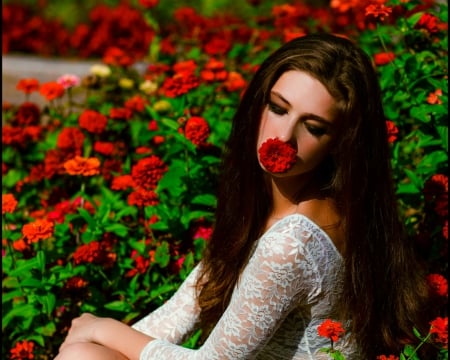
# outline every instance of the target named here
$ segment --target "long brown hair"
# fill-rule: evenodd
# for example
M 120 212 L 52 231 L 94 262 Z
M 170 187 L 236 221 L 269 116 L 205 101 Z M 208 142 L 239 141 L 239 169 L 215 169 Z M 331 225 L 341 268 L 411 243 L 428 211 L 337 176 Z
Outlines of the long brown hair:
M 231 133 L 225 150 L 218 194 L 215 229 L 206 249 L 202 263 L 203 273 L 197 284 L 202 326 L 206 333 L 215 325 L 229 303 L 232 291 L 249 259 L 254 244 L 262 234 L 271 206 L 271 196 L 264 182 L 264 175 L 256 158 L 256 144 L 260 119 L 271 88 L 280 76 L 288 70 L 301 70 L 318 79 L 336 100 L 341 130 L 331 155 L 327 186 L 338 207 L 346 233 L 344 280 L 340 313 L 343 319 L 351 319 L 351 332 L 365 359 L 375 359 L 376 355 L 401 351 L 405 343 L 414 339 L 413 327 L 426 332 L 427 319 L 423 319 L 427 287 L 419 265 L 415 260 L 412 244 L 406 235 L 399 217 L 391 174 L 390 153 L 378 79 L 370 58 L 350 40 L 329 34 L 315 34 L 298 38 L 286 43 L 264 61 L 250 83 L 235 114 Z

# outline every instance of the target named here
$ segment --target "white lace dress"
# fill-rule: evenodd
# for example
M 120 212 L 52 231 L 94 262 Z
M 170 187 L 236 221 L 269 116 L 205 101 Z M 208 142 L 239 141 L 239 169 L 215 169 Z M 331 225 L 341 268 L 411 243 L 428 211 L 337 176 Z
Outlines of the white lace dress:
M 331 240 L 321 228 L 303 215 L 293 214 L 278 221 L 259 239 L 252 256 L 242 274 L 239 282 L 235 288 L 228 307 L 200 349 L 194 350 L 180 346 L 196 329 L 199 311 L 196 301 L 194 287 L 200 264 L 195 268 L 173 296 L 162 306 L 133 325 L 132 327 L 157 339 L 148 343 L 141 353 L 140 360 L 168 360 L 199 359 L 203 360 L 226 359 L 234 360 L 251 359 L 265 360 L 272 359 L 329 359 L 327 355 L 319 351 L 322 347 L 330 347 L 329 339 L 318 336 L 317 327 L 326 318 L 333 318 L 333 304 L 341 288 L 341 275 L 342 259 Z M 335 343 L 335 348 L 339 349 L 345 354 L 347 359 L 357 359 L 352 346 L 343 339 Z

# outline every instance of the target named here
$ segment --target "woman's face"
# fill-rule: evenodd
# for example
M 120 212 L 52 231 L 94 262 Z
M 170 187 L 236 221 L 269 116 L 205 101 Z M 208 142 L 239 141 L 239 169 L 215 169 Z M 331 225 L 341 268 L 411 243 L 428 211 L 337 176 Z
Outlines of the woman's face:
M 258 135 L 257 150 L 268 138 L 278 138 L 282 141 L 291 143 L 297 150 L 297 160 L 294 166 L 285 173 L 273 175 L 280 176 L 292 176 L 306 173 L 316 168 L 329 153 L 336 129 L 336 122 L 335 100 L 319 81 L 302 71 L 292 70 L 284 73 L 276 82 L 271 90 L 269 100 L 263 111 Z M 261 162 L 258 154 L 258 159 L 262 167 Z

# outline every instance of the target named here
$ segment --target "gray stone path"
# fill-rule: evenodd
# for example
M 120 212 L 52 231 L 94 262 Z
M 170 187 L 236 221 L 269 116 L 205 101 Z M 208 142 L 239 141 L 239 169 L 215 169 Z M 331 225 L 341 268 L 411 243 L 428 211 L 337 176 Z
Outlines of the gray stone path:
M 54 81 L 60 76 L 64 74 L 73 74 L 82 77 L 88 75 L 92 65 L 101 63 L 101 60 L 84 60 L 76 59 L 72 60 L 62 59 L 46 58 L 28 55 L 24 56 L 18 55 L 8 55 L 2 55 L 2 102 L 9 102 L 13 104 L 18 105 L 24 101 L 25 97 L 23 92 L 16 90 L 16 85 L 19 80 L 23 78 L 36 78 L 41 83 L 50 81 Z M 38 93 L 34 93 L 30 95 L 30 100 L 40 105 L 46 104 L 44 98 Z

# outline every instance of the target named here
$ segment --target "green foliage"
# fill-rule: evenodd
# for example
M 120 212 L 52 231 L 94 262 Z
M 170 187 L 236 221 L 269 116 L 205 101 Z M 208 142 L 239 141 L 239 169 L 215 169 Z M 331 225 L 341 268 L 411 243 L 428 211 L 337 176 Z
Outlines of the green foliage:
M 164 303 L 170 297 L 200 259 L 214 224 L 215 196 L 222 151 L 231 128 L 231 121 L 243 87 L 229 91 L 223 81 L 203 81 L 185 93 L 172 97 L 165 93 L 163 84 L 174 74 L 173 65 L 182 60 L 194 59 L 197 67 L 193 73 L 199 78 L 209 59 L 198 39 L 175 38 L 180 49 L 170 56 L 160 48 L 165 34 L 162 30 L 148 51 L 152 64 L 167 65 L 168 70 L 158 76 L 150 71 L 140 72 L 134 67 L 110 65 L 111 74 L 105 77 L 86 76 L 82 85 L 74 88 L 76 96 L 52 101 L 41 111 L 39 121 L 44 122 L 37 140 L 26 138 L 23 142 L 3 141 L 2 158 L 5 167 L 1 193 L 14 195 L 18 202 L 17 207 L 3 214 L 2 311 L 2 358 L 8 358 L 11 349 L 19 342 L 26 340 L 36 343 L 35 359 L 54 358 L 73 318 L 86 311 L 132 323 Z M 393 121 L 398 131 L 392 143 L 392 163 L 402 214 L 412 238 L 426 238 L 423 254 L 431 272 L 446 273 L 447 263 L 441 253 L 445 240 L 443 216 L 436 209 L 441 197 L 425 198 L 426 183 L 436 175 L 447 176 L 448 133 L 447 112 L 448 103 L 447 32 L 442 30 L 433 33 L 415 27 L 424 12 L 434 14 L 442 23 L 448 20 L 447 6 L 442 4 L 363 29 L 345 28 L 371 56 L 384 52 L 393 52 L 396 58 L 387 64 L 377 65 L 387 120 Z M 235 42 L 228 52 L 217 56 L 224 63 L 223 71 L 239 73 L 246 82 L 252 75 L 249 65 L 256 65 L 283 42 L 282 35 L 274 30 L 274 18 L 268 15 L 262 23 L 249 16 L 245 19 L 258 31 L 271 30 L 276 34 L 266 41 Z M 135 181 L 140 179 L 133 171 L 141 160 L 156 155 L 166 167 L 153 189 L 158 199 L 154 202 L 132 202 L 132 194 L 139 188 L 136 184 L 114 188 L 114 180 L 127 174 Z M 79 129 L 85 137 L 78 155 L 99 158 L 101 165 L 100 173 L 92 176 L 70 175 L 62 164 L 75 156 L 61 150 L 61 133 L 70 126 Z M 93 109 L 109 117 L 104 132 L 94 133 L 79 125 L 80 113 L 86 109 Z M 208 138 L 199 144 L 186 134 L 186 123 L 193 117 L 202 117 L 208 125 Z M 43 219 L 51 219 L 53 226 L 49 235 L 33 241 L 24 233 L 25 226 Z M 134 110 L 129 118 L 115 118 L 110 111 L 121 108 L 135 95 L 146 102 L 142 109 Z M 20 105 L 3 108 L 4 127 L 27 128 L 16 117 Z M 418 334 L 418 345 L 405 347 L 400 359 L 417 359 L 416 348 L 422 343 L 434 340 L 429 333 L 424 339 Z M 96 141 L 112 143 L 115 150 L 109 154 L 98 151 Z M 403 2 L 398 0 L 390 2 L 411 11 L 419 1 Z M 197 332 L 184 346 L 194 349 L 201 334 Z M 144 12 L 151 21 L 156 21 L 155 12 L 162 11 L 162 1 L 157 9 Z M 155 91 L 143 90 L 141 86 L 150 78 L 156 87 Z M 332 359 L 344 359 L 338 351 L 324 349 Z M 214 10 L 213 2 L 202 2 L 208 12 Z M 271 7 L 262 4 L 258 11 L 269 14 Z M 142 182 L 155 175 L 155 169 L 141 177 Z M 123 86 L 123 78 L 132 80 L 131 86 Z M 95 86 L 86 85 L 93 77 L 97 82 Z M 442 359 L 448 358 L 448 352 L 442 349 Z

